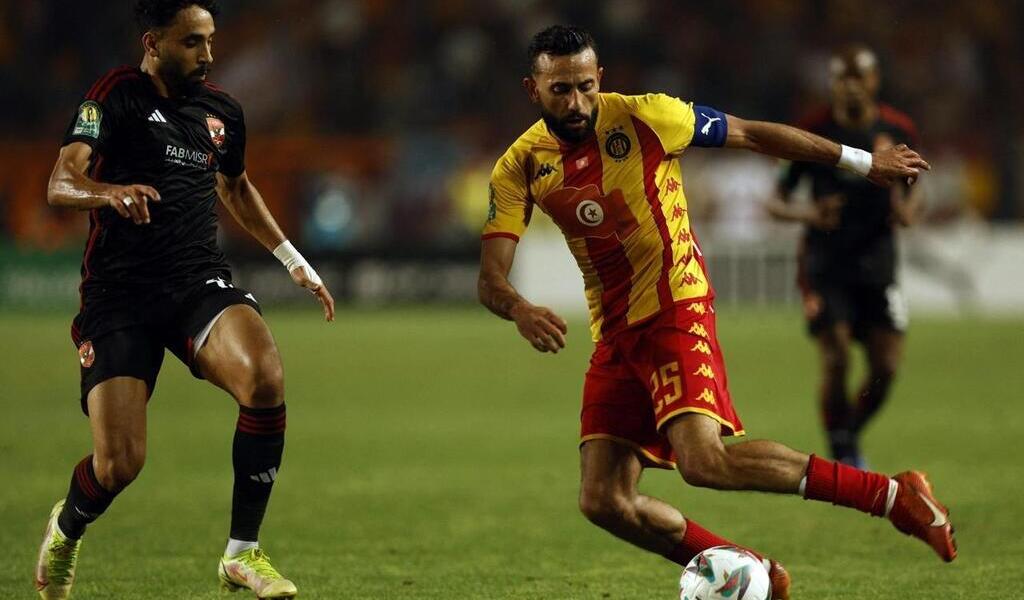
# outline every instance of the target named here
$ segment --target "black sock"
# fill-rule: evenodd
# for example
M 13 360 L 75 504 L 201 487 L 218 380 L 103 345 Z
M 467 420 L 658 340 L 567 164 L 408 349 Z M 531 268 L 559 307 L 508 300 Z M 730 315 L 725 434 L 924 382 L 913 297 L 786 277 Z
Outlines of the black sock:
M 267 409 L 256 409 L 240 406 L 233 446 L 234 481 L 230 537 L 237 540 L 256 541 L 277 472 L 280 467 L 284 444 L 286 417 L 285 404 Z
M 74 470 L 66 500 L 63 508 L 58 518 L 58 525 L 65 536 L 74 539 L 78 539 L 83 535 L 87 525 L 97 519 L 110 505 L 117 493 L 111 493 L 102 486 L 96 477 L 92 461 L 94 455 L 89 455 L 77 464 Z
M 833 460 L 843 462 L 855 461 L 859 455 L 859 444 L 857 434 L 847 429 L 835 429 L 828 431 L 829 442 Z

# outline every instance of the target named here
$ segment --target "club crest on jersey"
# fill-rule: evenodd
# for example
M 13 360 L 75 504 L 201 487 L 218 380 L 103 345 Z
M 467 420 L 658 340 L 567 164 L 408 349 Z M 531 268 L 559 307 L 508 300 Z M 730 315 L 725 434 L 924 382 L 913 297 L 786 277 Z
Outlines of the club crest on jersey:
M 218 118 L 211 115 L 207 115 L 206 120 L 209 132 L 214 145 L 219 149 L 221 148 L 225 141 L 226 135 L 224 123 Z
M 605 146 L 606 153 L 615 160 L 621 160 L 627 157 L 631 149 L 631 142 L 629 137 L 624 133 L 618 131 L 609 135 L 606 141 Z
M 95 358 L 95 351 L 91 341 L 84 341 L 78 346 L 78 351 L 80 363 L 83 368 L 89 368 L 94 364 Z
M 577 204 L 576 215 L 579 221 L 583 224 L 590 227 L 598 227 L 604 220 L 604 211 L 600 204 L 592 200 L 586 200 Z
M 99 139 L 100 127 L 102 117 L 102 108 L 98 103 L 90 100 L 82 103 L 79 108 L 78 112 L 78 116 L 71 135 L 81 135 Z

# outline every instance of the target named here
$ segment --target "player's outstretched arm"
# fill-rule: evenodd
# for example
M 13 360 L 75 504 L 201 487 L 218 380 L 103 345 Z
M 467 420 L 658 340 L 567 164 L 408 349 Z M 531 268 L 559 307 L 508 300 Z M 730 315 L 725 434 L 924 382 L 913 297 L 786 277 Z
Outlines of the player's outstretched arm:
M 478 291 L 480 302 L 495 314 L 504 319 L 514 321 L 520 334 L 538 351 L 556 353 L 565 346 L 565 336 L 567 332 L 567 326 L 564 320 L 548 308 L 533 305 L 519 295 L 507 278 L 514 259 L 517 241 L 503 237 L 495 237 L 483 240 L 481 252 L 481 268 L 478 283 Z
M 218 173 L 217 191 L 221 200 L 238 223 L 281 261 L 296 284 L 307 289 L 316 296 L 323 306 L 326 321 L 334 321 L 335 302 L 327 287 L 313 268 L 287 239 L 265 204 L 258 190 L 244 171 L 236 177 L 229 177 Z
M 47 201 L 50 206 L 73 208 L 83 210 L 109 207 L 125 218 L 132 219 L 135 224 L 150 223 L 150 216 L 148 206 L 148 201 L 160 201 L 160 195 L 154 188 L 144 185 L 123 185 L 107 184 L 95 181 L 87 176 L 86 172 L 89 167 L 93 149 L 87 144 L 82 142 L 75 142 L 62 147 L 49 180 L 47 191 Z
M 749 121 L 727 114 L 727 126 L 726 147 L 745 149 L 785 159 L 812 162 L 838 166 L 859 173 L 877 185 L 888 187 L 900 181 L 916 179 L 922 170 L 930 170 L 930 165 L 914 151 L 902 144 L 872 153 L 842 145 L 798 128 L 777 123 L 758 121 Z

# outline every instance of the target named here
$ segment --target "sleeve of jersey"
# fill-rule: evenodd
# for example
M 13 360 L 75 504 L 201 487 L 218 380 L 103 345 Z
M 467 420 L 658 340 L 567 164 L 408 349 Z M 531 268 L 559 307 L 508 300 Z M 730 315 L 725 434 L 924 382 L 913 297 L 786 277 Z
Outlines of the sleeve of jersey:
M 116 88 L 108 93 L 98 93 L 92 90 L 83 97 L 76 110 L 65 132 L 61 145 L 65 146 L 75 142 L 82 142 L 94 149 L 102 149 L 112 136 L 122 104 L 120 90 Z
M 245 170 L 246 129 L 242 109 L 238 105 L 237 115 L 226 124 L 225 141 L 226 150 L 220 161 L 220 172 L 229 177 L 236 177 L 242 174 Z
M 649 126 L 657 134 L 666 154 L 671 155 L 679 154 L 690 144 L 694 134 L 694 116 L 693 105 L 674 97 L 663 94 L 649 94 L 633 97 L 635 102 L 634 111 L 635 116 Z
M 530 214 L 530 204 L 522 169 L 517 167 L 514 160 L 507 156 L 500 159 L 493 170 L 489 190 L 489 209 L 486 223 L 483 229 L 482 239 L 504 237 L 518 241 L 527 228 Z

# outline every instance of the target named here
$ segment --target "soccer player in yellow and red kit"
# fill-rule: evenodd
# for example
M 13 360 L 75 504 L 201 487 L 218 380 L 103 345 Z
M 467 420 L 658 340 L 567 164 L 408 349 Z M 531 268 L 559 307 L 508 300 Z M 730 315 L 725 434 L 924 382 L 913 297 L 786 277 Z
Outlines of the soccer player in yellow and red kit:
M 775 442 L 759 440 L 724 445 L 721 437 L 743 435 L 743 426 L 731 400 L 715 326 L 714 296 L 700 248 L 690 226 L 678 157 L 688 146 L 743 148 L 783 158 L 839 165 L 884 186 L 916 176 L 929 165 L 905 144 L 870 154 L 785 125 L 747 120 L 661 94 L 630 96 L 600 92 L 601 71 L 593 38 L 580 28 L 553 26 L 535 35 L 529 50 L 531 73 L 522 81 L 531 100 L 539 106 L 542 118 L 529 128 L 497 162 L 492 175 L 489 216 L 483 235 L 479 291 L 481 302 L 497 315 L 515 322 L 520 334 L 541 352 L 556 352 L 565 345 L 566 324 L 558 315 L 521 297 L 507 280 L 517 244 L 537 206 L 560 226 L 583 274 L 596 347 L 585 380 L 582 412 L 580 509 L 591 521 L 624 540 L 684 565 L 704 548 L 731 543 L 704 529 L 665 502 L 638 493 L 637 484 L 644 467 L 677 468 L 688 484 L 709 488 L 797 494 L 889 518 L 899 530 L 924 540 L 947 562 L 957 555 L 947 511 L 935 498 L 923 473 L 905 472 L 892 478 L 796 451 Z M 772 598 L 788 598 L 790 578 L 777 562 L 764 560 L 773 581 Z

